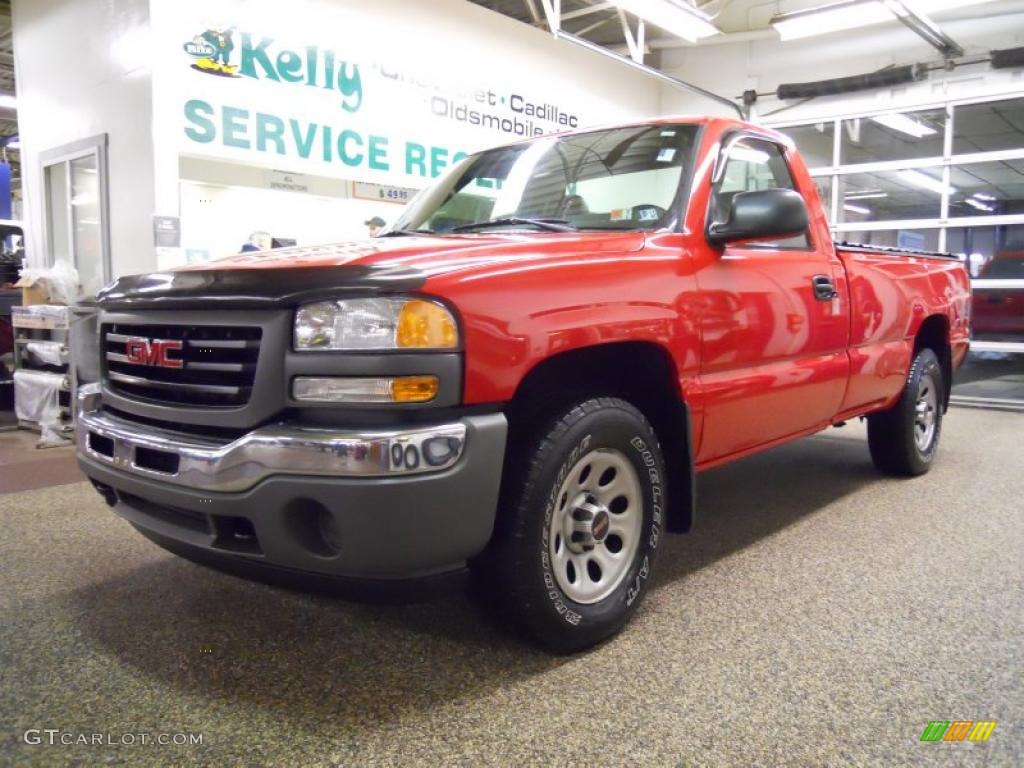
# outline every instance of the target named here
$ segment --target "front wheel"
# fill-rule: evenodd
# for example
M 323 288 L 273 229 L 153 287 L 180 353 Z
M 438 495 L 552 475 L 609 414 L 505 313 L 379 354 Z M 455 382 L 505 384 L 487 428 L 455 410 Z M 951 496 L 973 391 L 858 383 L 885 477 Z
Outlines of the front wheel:
M 868 439 L 871 456 L 877 467 L 887 474 L 902 476 L 921 475 L 930 469 L 938 448 L 943 413 L 944 389 L 942 370 L 938 359 L 932 349 L 923 349 L 914 357 L 902 395 L 896 405 L 887 411 L 868 415 Z
M 493 552 L 498 568 L 497 577 L 513 611 L 541 644 L 560 653 L 587 649 L 618 631 L 636 610 L 648 586 L 664 522 L 665 488 L 663 459 L 654 431 L 639 410 L 621 399 L 601 397 L 576 404 L 539 430 L 523 455 L 512 458 L 510 483 Z

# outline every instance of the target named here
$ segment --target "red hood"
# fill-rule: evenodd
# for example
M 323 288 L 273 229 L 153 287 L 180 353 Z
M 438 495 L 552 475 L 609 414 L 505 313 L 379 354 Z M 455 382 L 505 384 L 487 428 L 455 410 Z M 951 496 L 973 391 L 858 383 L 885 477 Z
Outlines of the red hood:
M 399 236 L 316 246 L 301 246 L 261 252 L 246 252 L 204 264 L 182 267 L 174 271 L 256 269 L 343 266 L 408 267 L 421 271 L 426 277 L 515 261 L 576 256 L 585 254 L 637 252 L 643 248 L 646 235 L 636 232 L 489 234 L 432 236 Z

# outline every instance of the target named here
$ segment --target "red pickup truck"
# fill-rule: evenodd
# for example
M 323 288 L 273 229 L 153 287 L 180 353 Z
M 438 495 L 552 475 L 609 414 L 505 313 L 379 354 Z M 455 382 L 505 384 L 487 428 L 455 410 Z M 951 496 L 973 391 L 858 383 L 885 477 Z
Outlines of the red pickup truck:
M 967 353 L 971 296 L 964 265 L 945 255 L 834 244 L 813 183 L 791 142 L 777 132 L 731 120 L 686 117 L 550 136 L 469 155 L 412 201 L 390 231 L 371 241 L 243 254 L 197 268 L 121 278 L 98 294 L 102 379 L 79 394 L 78 447 L 81 466 L 115 511 L 160 545 L 188 557 L 233 568 L 378 582 L 443 579 L 468 567 L 541 643 L 560 652 L 582 649 L 612 635 L 628 620 L 648 588 L 663 533 L 690 529 L 696 510 L 696 472 L 866 415 L 871 457 L 886 474 L 919 475 L 933 464 L 952 375 Z

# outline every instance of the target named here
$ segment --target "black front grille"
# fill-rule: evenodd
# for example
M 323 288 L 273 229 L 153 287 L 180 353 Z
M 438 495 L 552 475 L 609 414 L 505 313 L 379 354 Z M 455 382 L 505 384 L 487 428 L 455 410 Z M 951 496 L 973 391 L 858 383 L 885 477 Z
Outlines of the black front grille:
M 103 348 L 108 385 L 112 391 L 126 397 L 150 402 L 205 407 L 241 406 L 248 402 L 254 382 L 262 332 L 260 328 L 198 325 L 126 324 L 117 323 L 102 325 Z M 164 346 L 159 342 L 172 342 Z

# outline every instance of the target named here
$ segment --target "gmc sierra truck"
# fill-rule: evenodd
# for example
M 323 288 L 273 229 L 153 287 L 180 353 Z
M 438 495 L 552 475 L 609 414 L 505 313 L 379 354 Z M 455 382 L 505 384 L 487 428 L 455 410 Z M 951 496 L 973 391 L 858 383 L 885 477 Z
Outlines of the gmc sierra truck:
M 870 457 L 888 475 L 919 476 L 934 464 L 952 373 L 967 355 L 971 294 L 964 264 L 947 255 L 834 244 L 814 183 L 789 138 L 754 125 L 717 118 L 680 118 L 548 136 L 469 155 L 416 197 L 389 231 L 371 241 L 246 253 L 198 267 L 121 278 L 98 294 L 101 380 L 79 393 L 77 435 L 80 465 L 107 502 L 143 534 L 174 553 L 227 568 L 376 583 L 442 579 L 468 571 L 543 644 L 560 653 L 583 649 L 611 636 L 628 621 L 649 587 L 664 533 L 689 530 L 695 518 L 697 472 L 859 417 L 867 417 Z

